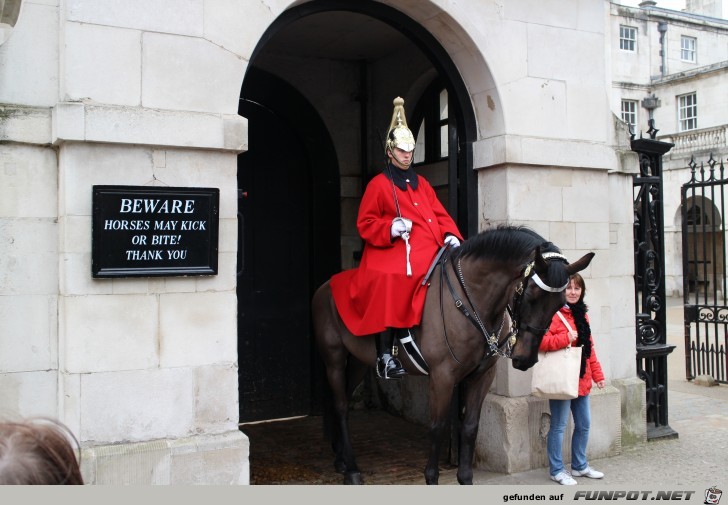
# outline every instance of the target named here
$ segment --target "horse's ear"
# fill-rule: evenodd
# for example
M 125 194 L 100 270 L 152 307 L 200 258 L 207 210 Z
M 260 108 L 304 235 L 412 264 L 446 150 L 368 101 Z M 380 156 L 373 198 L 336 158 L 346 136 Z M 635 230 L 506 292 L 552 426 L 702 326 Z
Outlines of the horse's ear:
M 583 270 L 588 266 L 595 255 L 595 253 L 591 252 L 586 254 L 581 258 L 575 262 L 571 263 L 566 266 L 566 270 L 569 275 L 572 275 Z
M 547 269 L 547 264 L 545 259 L 543 258 L 540 245 L 536 247 L 534 260 L 535 262 L 535 269 L 542 272 Z

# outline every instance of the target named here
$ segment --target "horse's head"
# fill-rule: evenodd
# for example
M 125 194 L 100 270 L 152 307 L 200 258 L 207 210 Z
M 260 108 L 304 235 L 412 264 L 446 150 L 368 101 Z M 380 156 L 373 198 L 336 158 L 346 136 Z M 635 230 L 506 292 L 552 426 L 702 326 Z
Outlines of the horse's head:
M 511 353 L 513 367 L 523 371 L 527 370 L 537 362 L 539 347 L 555 313 L 565 302 L 565 290 L 571 275 L 585 269 L 590 263 L 595 254 L 588 253 L 574 263 L 568 264 L 562 255 L 557 253 L 542 253 L 540 247 L 537 246 L 533 262 L 529 263 L 524 270 L 514 298 L 513 322 L 517 330 L 517 338 Z

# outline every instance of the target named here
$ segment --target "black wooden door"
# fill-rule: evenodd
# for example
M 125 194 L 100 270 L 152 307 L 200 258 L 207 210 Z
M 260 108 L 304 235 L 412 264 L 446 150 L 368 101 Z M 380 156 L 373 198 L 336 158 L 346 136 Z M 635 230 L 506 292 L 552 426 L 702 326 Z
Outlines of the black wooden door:
M 302 142 L 294 129 L 276 113 L 263 105 L 243 98 L 239 113 L 248 119 L 249 150 L 239 156 L 238 169 L 239 199 L 239 253 L 237 286 L 238 306 L 238 334 L 240 422 L 247 422 L 308 414 L 310 410 L 310 389 L 311 347 L 309 327 L 309 223 L 308 180 L 310 169 Z

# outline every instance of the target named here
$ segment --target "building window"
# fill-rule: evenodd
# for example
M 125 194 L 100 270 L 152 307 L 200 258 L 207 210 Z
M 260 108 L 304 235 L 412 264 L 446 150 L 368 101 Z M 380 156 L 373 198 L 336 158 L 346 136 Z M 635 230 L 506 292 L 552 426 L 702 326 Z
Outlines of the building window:
M 416 138 L 416 147 L 413 162 L 415 164 L 436 162 L 448 158 L 449 154 L 448 132 L 449 122 L 448 91 L 441 82 L 437 81 L 429 87 L 418 104 L 413 116 L 415 127 L 411 129 Z
M 620 49 L 627 51 L 635 51 L 636 43 L 636 28 L 622 25 L 620 25 Z
M 632 126 L 636 127 L 637 123 L 637 101 L 631 100 L 622 100 L 621 105 L 621 117 L 623 121 Z
M 682 95 L 677 97 L 678 113 L 678 123 L 679 131 L 687 131 L 697 129 L 697 97 L 695 92 L 690 94 Z
M 693 37 L 681 36 L 681 60 L 687 62 L 696 63 L 696 46 L 697 40 Z

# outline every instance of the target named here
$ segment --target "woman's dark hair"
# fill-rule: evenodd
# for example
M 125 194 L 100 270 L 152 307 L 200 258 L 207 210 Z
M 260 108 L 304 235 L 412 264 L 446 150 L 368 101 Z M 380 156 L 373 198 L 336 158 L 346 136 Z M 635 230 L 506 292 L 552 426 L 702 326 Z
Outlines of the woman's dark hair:
M 67 427 L 56 421 L 44 418 L 37 418 L 20 422 L 0 422 L 0 485 L 37 485 L 84 484 L 79 465 L 72 442 L 79 448 L 78 441 Z

